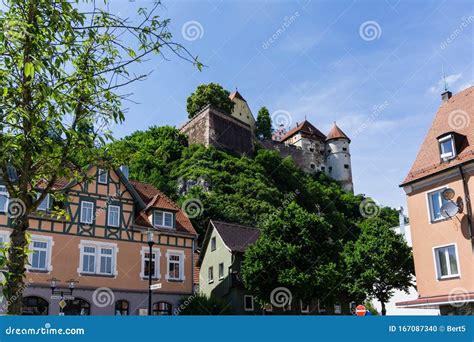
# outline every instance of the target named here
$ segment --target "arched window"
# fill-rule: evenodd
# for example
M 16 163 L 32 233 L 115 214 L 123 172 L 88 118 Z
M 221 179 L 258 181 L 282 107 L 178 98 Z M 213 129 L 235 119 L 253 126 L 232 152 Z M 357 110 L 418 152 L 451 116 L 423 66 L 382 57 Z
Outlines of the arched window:
M 66 300 L 66 305 L 63 310 L 65 316 L 66 315 L 79 315 L 86 316 L 90 315 L 90 304 L 86 301 L 80 298 L 77 298 L 73 300 Z
M 40 297 L 34 296 L 23 297 L 22 315 L 48 315 L 48 312 L 49 304 L 47 301 Z
M 172 306 L 170 303 L 164 302 L 158 302 L 153 304 L 153 315 L 171 315 L 172 310 Z
M 117 300 L 115 304 L 115 315 L 129 315 L 129 302 L 125 300 Z

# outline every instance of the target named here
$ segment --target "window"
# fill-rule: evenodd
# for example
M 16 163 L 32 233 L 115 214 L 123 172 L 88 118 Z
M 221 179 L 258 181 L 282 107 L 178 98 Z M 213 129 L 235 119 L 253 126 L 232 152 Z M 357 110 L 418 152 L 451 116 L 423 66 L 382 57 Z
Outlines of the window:
M 254 309 L 254 300 L 253 296 L 247 295 L 245 295 L 244 298 L 244 310 L 247 311 L 253 311 Z
M 216 237 L 212 237 L 211 240 L 211 251 L 215 251 L 216 249 Z
M 117 300 L 115 304 L 115 315 L 124 316 L 128 316 L 129 314 L 129 302 L 125 300 Z
M 42 315 L 48 315 L 48 311 L 49 305 L 47 301 L 40 297 L 34 296 L 23 297 L 21 315 L 33 315 L 37 316 Z
M 172 251 L 170 250 L 166 253 L 168 261 L 168 271 L 166 276 L 167 280 L 176 281 L 181 281 L 185 280 L 184 273 L 184 252 L 180 251 Z
M 439 247 L 434 249 L 435 259 L 437 271 L 437 275 L 439 279 L 454 277 L 460 276 L 459 269 L 456 245 L 451 245 Z
M 98 182 L 101 184 L 107 184 L 108 182 L 108 174 L 107 170 L 99 169 L 98 172 Z
M 28 270 L 31 271 L 49 271 L 52 269 L 51 262 L 51 247 L 53 243 L 52 237 L 47 236 L 33 235 L 29 247 L 31 251 L 28 258 L 29 263 Z
M 314 148 L 310 147 L 309 150 L 310 152 L 314 152 Z
M 159 249 L 153 249 L 152 251 L 151 270 L 152 278 L 157 279 L 161 278 L 160 277 L 160 258 L 161 254 Z M 149 274 L 150 259 L 149 257 L 150 253 L 149 252 L 149 248 L 145 247 L 143 247 L 141 252 L 142 258 L 142 267 L 141 278 L 148 278 Z
M 302 314 L 303 313 L 309 313 L 310 309 L 310 307 L 308 303 L 304 303 L 301 299 L 300 301 L 300 305 Z
M 47 261 L 48 247 L 48 243 L 45 241 L 32 241 L 32 248 L 31 265 L 31 269 L 34 270 L 47 270 Z
M 337 314 L 342 314 L 342 311 L 341 304 L 334 304 L 334 313 Z
M 6 213 L 8 210 L 9 194 L 6 188 L 6 186 L 2 185 L 0 185 L 0 212 Z
M 318 313 L 325 313 L 326 311 L 326 309 L 323 303 L 321 303 L 318 299 Z
M 47 194 L 46 196 L 40 204 L 38 205 L 37 210 L 42 211 L 46 211 L 50 210 L 51 204 L 51 199 L 50 194 Z M 39 198 L 40 194 L 38 197 Z
M 77 298 L 73 300 L 66 300 L 66 305 L 63 310 L 64 314 L 67 315 L 77 315 L 86 316 L 90 315 L 90 304 L 86 301 L 80 298 Z
M 121 208 L 118 206 L 113 205 L 109 205 L 108 208 L 108 226 L 115 227 L 119 227 L 120 225 L 120 216 Z
M 441 214 L 441 206 L 447 202 L 448 201 L 444 199 L 441 192 L 447 188 L 443 188 L 443 189 L 428 193 L 428 197 L 430 216 L 432 222 L 440 220 L 444 219 L 443 218 Z
M 349 169 L 349 165 L 348 164 L 344 164 L 344 167 L 345 169 Z
M 454 140 L 452 135 L 448 135 L 443 137 L 438 140 L 439 142 L 441 157 L 443 159 L 451 159 L 455 157 L 456 153 L 454 144 Z
M 315 169 L 315 164 L 311 163 L 310 165 L 311 169 Z
M 346 149 L 348 148 L 344 147 L 342 149 L 344 152 L 348 150 Z
M 82 201 L 81 204 L 81 217 L 80 219 L 81 223 L 90 224 L 94 223 L 93 222 L 94 202 Z
M 331 174 L 332 170 L 332 167 L 329 167 L 329 171 Z
M 153 304 L 153 315 L 171 315 L 172 313 L 172 306 L 170 303 L 164 302 L 158 302 Z
M 325 166 L 322 166 L 321 169 L 323 171 L 325 171 Z
M 219 279 L 222 280 L 224 277 L 224 264 L 222 263 L 220 263 L 218 267 L 219 267 L 218 270 Z
M 3 247 L 5 243 L 8 243 L 9 241 L 9 232 L 4 231 L 0 231 L 0 247 Z
M 213 268 L 212 266 L 208 268 L 208 281 L 209 283 L 213 283 L 214 279 L 213 278 Z
M 104 275 L 116 275 L 116 257 L 117 249 L 115 244 L 105 243 L 100 243 L 88 241 L 82 241 L 80 245 L 81 253 L 80 266 L 78 270 L 78 273 Z
M 173 228 L 174 226 L 174 217 L 173 213 L 161 211 L 155 211 L 153 221 L 154 219 L 154 226 L 156 227 L 160 227 Z

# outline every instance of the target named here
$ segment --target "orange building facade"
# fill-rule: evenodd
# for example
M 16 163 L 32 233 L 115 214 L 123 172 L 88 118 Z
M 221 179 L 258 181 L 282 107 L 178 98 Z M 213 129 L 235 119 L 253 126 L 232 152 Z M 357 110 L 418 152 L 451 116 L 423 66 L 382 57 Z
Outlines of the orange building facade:
M 401 185 L 406 193 L 411 225 L 417 287 L 419 298 L 412 301 L 397 303 L 397 306 L 409 308 L 439 308 L 442 314 L 474 314 L 474 235 L 472 208 L 472 194 L 474 194 L 474 86 L 453 96 L 450 92 L 443 93 L 443 100 L 409 173 Z
M 50 209 L 58 205 L 49 195 L 39 207 L 37 213 L 30 218 L 30 235 L 31 240 L 24 295 L 24 314 L 77 315 L 146 315 L 148 306 L 148 275 L 150 256 L 146 233 L 152 230 L 154 243 L 151 260 L 153 284 L 161 284 L 161 288 L 153 291 L 153 314 L 173 314 L 182 297 L 193 294 L 194 252 L 197 235 L 186 214 L 174 203 L 153 185 L 129 180 L 125 171 L 91 168 L 88 173 L 92 180 L 79 185 L 65 181 L 58 182 L 57 186 L 65 195 L 66 200 L 60 204 L 68 214 L 62 218 L 53 217 Z M 14 199 L 9 199 L 4 187 L 0 186 L 0 242 L 8 242 L 10 231 L 9 225 L 8 204 Z M 68 293 L 71 281 L 75 281 L 72 295 L 61 296 L 60 292 Z M 54 294 L 51 287 L 52 279 L 57 279 Z M 6 310 L 5 302 L 1 309 Z

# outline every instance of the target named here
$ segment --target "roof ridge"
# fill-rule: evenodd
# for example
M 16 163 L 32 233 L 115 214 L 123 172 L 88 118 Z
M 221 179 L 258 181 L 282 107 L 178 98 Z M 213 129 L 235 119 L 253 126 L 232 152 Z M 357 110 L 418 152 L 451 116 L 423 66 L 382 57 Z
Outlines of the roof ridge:
M 237 226 L 243 228 L 245 228 L 251 230 L 256 230 L 260 231 L 260 229 L 256 227 L 253 227 L 248 225 L 244 225 L 236 223 L 231 223 L 223 221 L 217 220 L 210 219 L 214 223 L 219 223 L 227 225 Z

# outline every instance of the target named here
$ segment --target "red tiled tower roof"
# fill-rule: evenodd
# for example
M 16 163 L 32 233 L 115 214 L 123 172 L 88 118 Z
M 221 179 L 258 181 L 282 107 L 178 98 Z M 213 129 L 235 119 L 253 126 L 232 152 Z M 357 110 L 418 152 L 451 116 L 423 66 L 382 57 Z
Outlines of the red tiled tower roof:
M 350 143 L 350 140 L 346 134 L 337 126 L 335 122 L 334 123 L 334 124 L 327 136 L 326 139 L 326 141 L 336 139 L 347 139 Z

